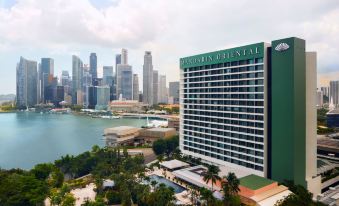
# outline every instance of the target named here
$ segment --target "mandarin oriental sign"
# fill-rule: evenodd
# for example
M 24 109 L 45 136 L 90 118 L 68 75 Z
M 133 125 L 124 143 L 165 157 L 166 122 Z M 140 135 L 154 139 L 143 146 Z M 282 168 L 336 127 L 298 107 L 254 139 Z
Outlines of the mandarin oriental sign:
M 226 60 L 228 60 L 232 61 L 232 59 L 236 60 L 237 59 L 243 59 L 243 57 L 251 56 L 255 55 L 256 56 L 262 53 L 262 50 L 260 46 L 256 45 L 257 46 L 249 47 L 249 46 L 238 48 L 219 51 L 216 52 L 203 54 L 190 57 L 182 58 L 180 62 L 181 67 L 206 64 L 207 63 L 214 63 L 222 62 Z

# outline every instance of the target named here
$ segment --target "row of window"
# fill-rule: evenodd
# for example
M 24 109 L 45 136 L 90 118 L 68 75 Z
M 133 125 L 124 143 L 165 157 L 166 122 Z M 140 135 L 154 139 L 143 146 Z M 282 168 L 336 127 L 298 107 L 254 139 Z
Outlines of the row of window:
M 264 87 L 262 86 L 250 86 L 246 87 L 229 87 L 219 88 L 215 87 L 200 89 L 193 89 L 195 88 L 189 89 L 184 89 L 184 93 L 182 94 L 191 94 L 198 93 L 202 94 L 206 93 L 207 94 L 218 93 L 222 93 L 226 92 L 228 93 L 233 92 L 231 93 L 244 92 L 264 92 Z M 221 94 L 216 94 L 219 95 Z
M 263 121 L 263 115 L 244 114 L 231 113 L 215 112 L 203 112 L 199 112 L 188 110 L 190 111 L 184 112 L 184 119 L 188 119 L 196 117 L 204 118 L 207 121 L 219 121 L 220 118 L 230 118 L 235 119 L 254 120 Z M 259 109 L 262 110 L 264 109 Z
M 247 73 L 239 74 L 227 75 L 209 76 L 205 76 L 193 78 L 186 78 L 184 79 L 184 83 L 203 82 L 214 81 L 233 80 L 249 79 L 258 78 L 263 78 L 263 72 L 256 72 L 254 73 Z
M 187 120 L 194 120 L 210 122 L 215 123 L 224 123 L 226 119 L 223 118 L 225 117 L 215 116 L 203 116 L 199 114 L 200 115 L 184 115 L 184 119 Z M 262 120 L 257 120 L 255 115 L 238 115 L 239 118 L 231 118 L 227 120 L 230 121 L 232 121 L 232 123 L 238 121 L 238 119 L 245 120 L 257 121 L 261 123 L 262 123 Z M 248 124 L 244 125 L 247 126 L 254 127 L 252 123 L 251 125 L 249 121 Z M 258 116 L 259 118 L 262 116 Z M 236 115 L 233 116 L 236 117 Z M 240 125 L 242 125 L 241 122 Z M 255 122 L 250 122 L 253 123 Z M 228 122 L 227 124 L 229 124 Z M 257 126 L 256 124 L 255 126 Z
M 236 61 L 222 63 L 209 65 L 198 66 L 194 67 L 184 68 L 184 72 L 189 72 L 202 70 L 209 69 L 217 68 L 228 67 L 241 65 L 254 64 L 263 63 L 263 58 L 254 58 L 256 59 L 251 59 Z
M 215 75 L 219 75 L 237 73 L 242 73 L 259 71 L 263 71 L 263 65 L 258 65 L 256 66 L 247 66 L 231 68 L 227 68 L 223 69 L 224 68 L 219 69 L 209 70 L 198 72 L 184 73 L 184 77 L 186 78 L 186 77 L 190 78 L 191 77 L 204 76 Z
M 255 86 L 259 86 L 264 85 L 264 80 L 262 79 L 259 79 L 255 80 L 244 80 L 226 81 L 219 81 L 211 82 L 193 83 L 187 83 L 183 84 L 183 89 L 196 88 L 207 88 L 219 87 L 238 86 L 244 86 L 246 85 L 251 86 L 251 85 Z
M 252 154 L 243 153 L 245 154 L 238 153 L 240 148 L 241 150 L 245 152 L 246 150 L 245 148 L 231 146 L 227 149 L 229 149 L 232 147 L 232 151 L 230 151 L 209 146 L 200 144 L 201 143 L 196 143 L 188 141 L 184 141 L 184 145 L 191 146 L 201 149 L 218 153 L 218 154 L 225 155 L 232 157 L 236 157 L 236 158 L 261 164 L 263 164 L 263 159 L 254 157 L 252 157 L 256 155 L 250 156 L 249 155 L 255 154 L 255 151 L 253 150 L 249 150 L 252 151 Z M 227 146 L 229 146 L 228 144 Z
M 264 106 L 264 101 L 254 101 L 236 100 L 198 100 L 184 99 L 184 102 L 182 103 L 190 105 L 189 108 L 197 109 L 199 105 L 195 105 L 198 104 L 211 104 L 216 106 L 220 105 L 224 105 L 249 106 L 257 106 L 259 107 Z M 189 99 L 190 98 L 193 98 L 191 99 L 197 98 L 196 95 L 190 95 Z M 225 111 L 231 111 L 230 107 L 225 107 Z M 203 97 L 206 98 L 214 98 L 209 95 L 204 95 L 208 97 Z M 195 101 L 199 101 L 203 103 L 198 103 Z M 185 96 L 184 98 L 186 98 Z
M 263 130 L 259 128 L 250 128 L 246 126 L 232 125 L 233 126 L 225 125 L 213 124 L 200 122 L 196 122 L 192 121 L 184 120 L 184 129 L 196 131 L 201 132 L 208 134 L 212 134 L 211 130 L 212 131 L 217 130 L 223 130 L 227 132 L 228 131 L 239 132 L 247 134 L 252 134 L 263 135 Z
M 184 110 L 184 114 L 195 114 L 199 115 L 199 114 L 207 116 L 214 116 L 218 115 L 214 113 L 221 113 L 219 114 L 224 116 L 222 117 L 228 117 L 227 115 L 225 116 L 225 114 L 230 113 L 246 113 L 250 114 L 252 113 L 259 114 L 263 114 L 264 108 L 257 108 L 239 107 L 241 108 L 235 107 L 226 107 L 222 106 L 222 108 L 214 106 L 193 105 L 188 105 L 186 104 L 185 103 L 184 108 L 189 107 L 189 111 L 188 108 Z M 262 118 L 255 118 L 259 120 L 264 119 Z M 203 110 L 208 110 L 206 111 L 201 111 Z
M 240 160 L 234 159 L 228 156 L 222 156 L 222 155 L 209 152 L 201 150 L 202 149 L 197 149 L 191 146 L 184 146 L 184 150 L 185 150 L 199 154 L 209 157 L 214 158 L 225 161 L 235 164 L 240 165 L 245 167 L 254 169 L 259 171 L 263 171 L 263 166 L 262 166 L 255 164 L 247 162 L 242 161 Z
M 245 94 L 243 93 L 239 94 L 234 93 L 230 94 L 216 94 L 212 95 L 213 97 L 213 99 L 223 99 L 227 100 L 234 99 L 232 100 L 240 99 L 251 101 L 249 100 L 258 100 L 263 99 L 263 94 Z M 200 98 L 200 94 L 199 96 L 199 99 L 207 99 L 205 98 Z M 193 100 L 196 101 L 202 101 L 200 100 Z M 189 100 L 188 98 L 185 99 Z M 211 101 L 213 100 L 208 100 Z
M 196 142 L 202 144 L 214 146 L 220 148 L 228 149 L 232 149 L 232 150 L 236 147 L 235 151 L 241 151 L 237 148 L 240 146 L 244 147 L 248 147 L 245 149 L 250 149 L 246 152 L 253 151 L 253 153 L 246 153 L 249 154 L 255 155 L 260 154 L 258 155 L 263 154 L 262 151 L 258 151 L 258 153 L 254 153 L 254 149 L 259 150 L 263 149 L 263 137 L 252 137 L 253 141 L 247 141 L 246 135 L 238 135 L 243 137 L 243 139 L 238 139 L 230 137 L 222 137 L 210 135 L 206 135 L 201 133 L 188 131 L 184 131 L 184 140 L 187 140 L 192 142 Z M 245 151 L 240 150 L 243 152 Z
M 264 124 L 261 122 L 244 121 L 240 120 L 226 119 L 220 119 L 212 118 L 200 117 L 192 116 L 194 117 L 185 118 L 184 121 L 185 124 L 190 124 L 188 123 L 195 122 L 199 124 L 197 125 L 204 126 L 211 126 L 211 128 L 217 128 L 216 124 L 224 124 L 238 126 L 247 127 L 264 128 Z

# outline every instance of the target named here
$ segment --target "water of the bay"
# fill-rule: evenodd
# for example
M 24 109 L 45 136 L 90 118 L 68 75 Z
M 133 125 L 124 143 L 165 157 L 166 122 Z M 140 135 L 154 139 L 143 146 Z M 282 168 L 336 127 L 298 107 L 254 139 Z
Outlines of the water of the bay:
M 31 169 L 35 164 L 47 162 L 52 162 L 64 155 L 68 154 L 75 155 L 91 149 L 93 145 L 104 146 L 103 131 L 106 128 L 118 126 L 131 126 L 140 127 L 146 124 L 146 119 L 133 119 L 129 118 L 115 119 L 107 119 L 93 118 L 86 116 L 82 116 L 70 114 L 42 114 L 30 112 L 20 112 L 16 113 L 0 113 L 0 168 L 7 169 L 14 168 Z

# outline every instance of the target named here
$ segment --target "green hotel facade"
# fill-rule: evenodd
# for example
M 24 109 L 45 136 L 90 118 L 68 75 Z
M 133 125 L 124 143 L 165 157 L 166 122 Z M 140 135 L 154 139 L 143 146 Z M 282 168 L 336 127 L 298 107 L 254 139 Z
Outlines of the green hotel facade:
M 273 41 L 269 44 L 264 42 L 187 57 L 180 59 L 180 148 L 184 154 L 200 158 L 204 161 L 233 168 L 279 181 L 290 180 L 305 187 L 315 194 L 320 193 L 320 177 L 316 176 L 316 52 L 306 52 L 304 40 L 293 37 Z

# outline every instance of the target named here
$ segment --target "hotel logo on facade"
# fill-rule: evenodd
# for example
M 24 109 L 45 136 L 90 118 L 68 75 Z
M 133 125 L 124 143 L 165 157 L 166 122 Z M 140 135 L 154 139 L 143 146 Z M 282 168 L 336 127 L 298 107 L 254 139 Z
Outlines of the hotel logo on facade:
M 225 62 L 225 60 L 228 60 L 235 59 L 233 60 L 242 59 L 247 56 L 257 56 L 262 53 L 262 47 L 255 45 L 256 46 L 238 48 L 227 50 L 219 51 L 211 53 L 208 53 L 190 57 L 182 58 L 180 61 L 180 65 L 181 67 L 188 66 L 194 66 L 208 63 L 212 64 L 216 63 Z
M 285 51 L 289 49 L 289 45 L 286 43 L 282 43 L 278 44 L 275 48 L 275 50 L 281 52 Z

